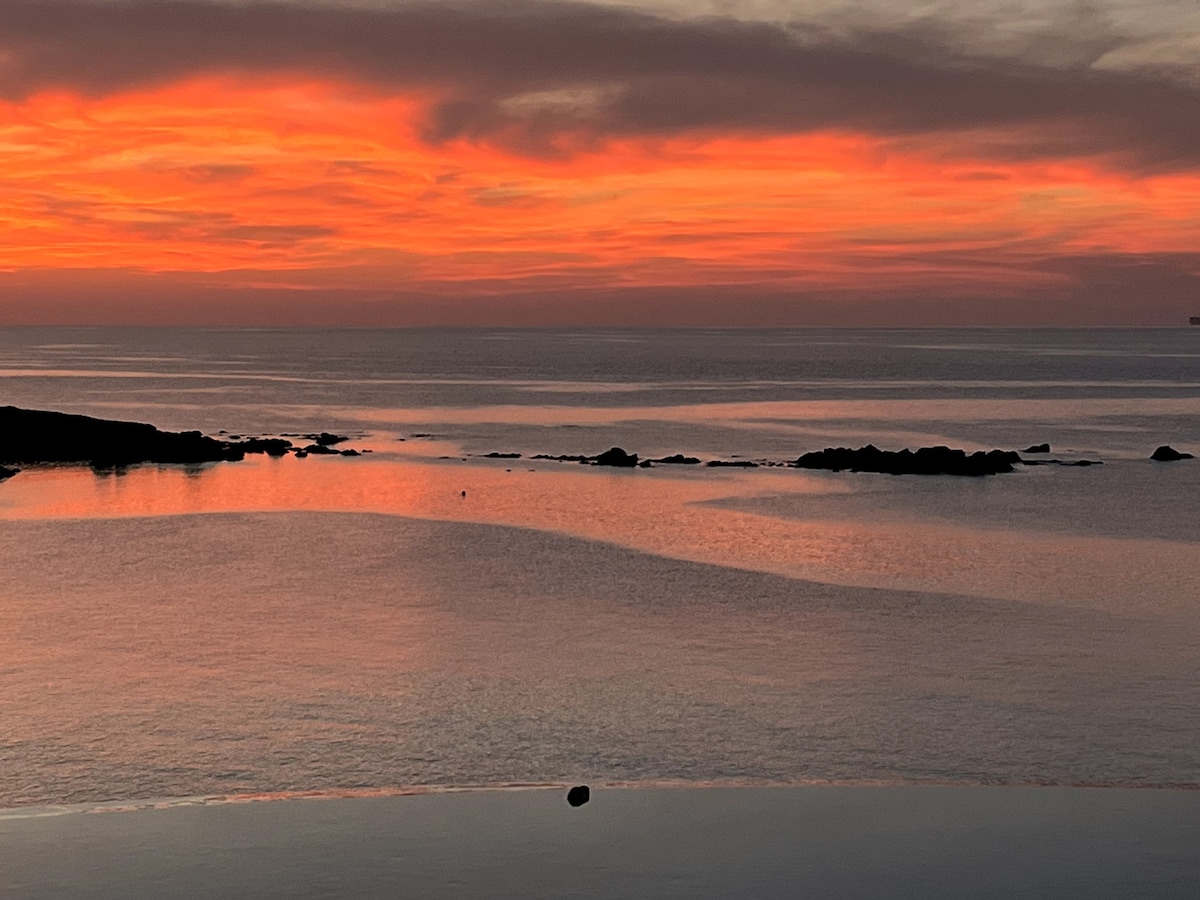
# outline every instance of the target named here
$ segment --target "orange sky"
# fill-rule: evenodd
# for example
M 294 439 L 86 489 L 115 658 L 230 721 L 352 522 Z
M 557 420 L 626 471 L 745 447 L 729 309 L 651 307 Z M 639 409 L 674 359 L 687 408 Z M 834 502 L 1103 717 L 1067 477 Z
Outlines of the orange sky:
M 327 72 L 192 72 L 99 92 L 81 84 L 43 85 L 0 101 L 0 244 L 0 322 L 76 320 L 204 321 L 205 289 L 253 306 L 259 296 L 294 294 L 322 320 L 374 306 L 378 319 L 402 324 L 415 296 L 426 320 L 472 321 L 471 309 L 506 308 L 522 298 L 624 293 L 635 300 L 644 290 L 674 290 L 672 314 L 687 322 L 686 290 L 716 290 L 743 309 L 738 324 L 754 324 L 754 297 L 771 297 L 769 316 L 805 323 L 805 310 L 855 324 L 857 311 L 895 298 L 940 298 L 993 322 L 997 304 L 1055 304 L 1082 320 L 1169 322 L 1189 303 L 1200 280 L 1200 165 L 1129 166 L 1116 149 L 1038 154 L 1010 152 L 1024 140 L 1023 123 L 892 134 L 846 124 L 798 129 L 727 127 L 599 131 L 585 123 L 550 130 L 531 147 L 521 103 L 550 108 L 563 99 L 533 92 L 503 99 L 516 124 L 494 126 L 489 133 L 430 138 L 427 124 L 443 92 L 435 85 L 385 85 Z M 128 307 L 115 298 L 124 284 L 134 293 L 161 286 L 163 296 Z M 1138 272 L 1167 293 L 1139 297 Z M 72 303 L 63 307 L 52 286 L 70 283 Z M 172 299 L 174 287 L 191 283 L 200 291 Z M 915 324 L 928 312 L 914 299 Z

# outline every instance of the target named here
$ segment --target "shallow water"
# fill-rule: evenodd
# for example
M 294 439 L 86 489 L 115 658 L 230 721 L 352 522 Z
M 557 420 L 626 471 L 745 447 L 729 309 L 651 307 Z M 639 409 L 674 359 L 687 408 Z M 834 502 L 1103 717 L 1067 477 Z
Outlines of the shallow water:
M 0 807 L 147 797 L 571 781 L 1199 784 L 1200 519 L 1190 514 L 1200 487 L 1200 466 L 1146 461 L 1159 442 L 1200 450 L 1199 336 L 1186 332 L 461 333 L 0 330 L 1 403 L 149 420 L 163 427 L 269 433 L 339 428 L 374 454 L 355 459 L 257 460 L 189 469 L 142 467 L 117 475 L 68 468 L 24 472 L 0 485 L 0 703 Z M 1085 454 L 1106 464 L 1086 469 L 1043 467 L 980 480 L 755 470 L 663 469 L 616 472 L 563 463 L 478 459 L 487 450 L 593 453 L 617 443 L 648 455 L 675 452 L 781 459 L 840 440 L 894 447 L 927 442 L 1016 447 L 1048 439 L 1069 459 Z

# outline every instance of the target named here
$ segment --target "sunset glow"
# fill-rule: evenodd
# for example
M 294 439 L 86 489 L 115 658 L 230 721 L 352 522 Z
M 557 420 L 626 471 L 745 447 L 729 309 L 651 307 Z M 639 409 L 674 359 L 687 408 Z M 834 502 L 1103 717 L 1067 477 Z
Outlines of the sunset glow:
M 693 111 L 702 80 L 677 86 L 680 123 L 630 124 L 608 95 L 644 76 L 618 58 L 602 82 L 586 71 L 513 77 L 514 86 L 461 86 L 484 72 L 376 73 L 317 59 L 303 61 L 198 59 L 115 84 L 90 84 L 87 75 L 21 79 L 19 38 L 13 38 L 0 73 L 0 180 L 0 284 L 6 288 L 0 315 L 7 322 L 58 320 L 202 321 L 224 298 L 240 302 L 294 296 L 319 321 L 366 316 L 393 323 L 448 320 L 503 308 L 521 320 L 520 304 L 569 293 L 582 298 L 576 319 L 589 321 L 587 294 L 619 297 L 626 314 L 649 291 L 677 298 L 657 318 L 688 320 L 687 290 L 714 291 L 744 307 L 764 297 L 765 318 L 854 319 L 860 305 L 921 298 L 914 315 L 929 317 L 928 301 L 984 313 L 994 303 L 1041 304 L 1044 317 L 1100 321 L 1172 321 L 1200 283 L 1200 159 L 1141 159 L 1160 150 L 1104 137 L 1131 124 L 1046 122 L 1044 110 L 997 120 L 899 124 L 853 97 L 805 122 L 787 124 L 798 113 L 781 107 L 778 124 Z M 468 124 L 446 125 L 477 93 L 491 106 Z M 67 284 L 74 307 L 31 302 Z M 666 30 L 671 20 L 646 17 L 632 24 Z M 510 17 L 489 24 L 503 41 Z M 34 10 L 36 4 L 6 4 L 6 12 Z M 286 19 L 287 4 L 260 7 Z M 1067 136 L 1102 134 L 1092 146 Z M 52 9 L 96 9 L 96 5 L 65 3 Z M 136 4 L 120 4 L 128 19 L 140 14 Z M 653 303 L 636 319 L 656 322 Z

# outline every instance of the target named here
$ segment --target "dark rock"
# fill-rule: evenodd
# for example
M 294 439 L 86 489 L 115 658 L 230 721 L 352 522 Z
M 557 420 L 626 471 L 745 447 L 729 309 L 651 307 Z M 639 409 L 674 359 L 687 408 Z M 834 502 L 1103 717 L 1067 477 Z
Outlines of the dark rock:
M 349 449 L 340 450 L 340 454 L 345 457 L 355 457 L 360 455 L 360 451 L 351 448 Z
M 897 475 L 908 474 L 971 476 L 975 477 L 1013 471 L 1014 464 L 1021 462 L 1020 455 L 1013 451 L 994 450 L 971 453 L 942 446 L 921 448 L 917 450 L 884 451 L 870 445 L 858 449 L 832 448 L 804 454 L 793 463 L 794 467 L 838 471 L 873 472 Z
M 637 454 L 630 454 L 618 447 L 614 447 L 597 456 L 592 461 L 599 466 L 624 467 L 635 467 L 638 463 L 638 458 Z
M 297 449 L 295 452 L 295 458 L 305 458 L 309 455 L 307 450 L 303 449 Z
M 305 435 L 309 440 L 319 445 L 329 447 L 344 442 L 350 438 L 326 432 L 320 432 L 322 433 Z
M 430 433 L 414 433 L 409 436 L 415 438 L 431 438 L 435 436 Z
M 204 436 L 198 431 L 178 433 L 161 431 L 149 424 L 108 420 L 50 411 L 25 410 L 9 406 L 0 408 L 0 463 L 85 463 L 101 468 L 112 468 L 140 463 L 198 463 L 242 459 L 245 451 L 238 445 Z
M 1068 462 L 1059 462 L 1060 465 L 1071 467 L 1089 467 L 1095 465 L 1102 465 L 1102 461 L 1097 461 L 1085 459 Z
M 326 445 L 314 443 L 304 447 L 303 450 L 306 454 L 325 455 L 340 455 L 340 451 Z
M 757 468 L 759 464 L 748 460 L 712 460 L 706 463 L 706 467 L 726 467 L 749 468 Z
M 589 802 L 590 798 L 590 790 L 588 786 L 584 785 L 580 785 L 570 788 L 567 794 L 567 802 L 572 807 L 579 807 Z
M 652 460 L 653 463 L 672 465 L 698 465 L 701 461 L 699 458 L 691 457 L 680 454 L 676 454 L 659 459 Z
M 1169 445 L 1164 445 L 1157 448 L 1149 458 L 1155 461 L 1176 461 L 1195 458 L 1193 454 L 1177 451 Z
M 581 463 L 594 461 L 593 457 L 581 455 L 560 455 L 536 454 L 530 459 L 539 460 L 546 460 L 568 462 L 576 462 Z
M 1028 454 L 1042 454 L 1051 452 L 1051 448 L 1049 443 L 1042 443 L 1028 447 L 1022 452 Z
M 498 459 L 520 459 L 522 454 L 514 452 L 497 452 L 493 451 L 483 455 L 483 458 Z
M 10 478 L 19 473 L 20 469 L 11 468 L 7 468 L 3 466 L 0 466 L 0 481 Z
M 242 441 L 235 445 L 247 454 L 254 454 L 263 453 L 276 458 L 284 456 L 293 446 L 291 441 L 281 438 L 255 438 Z
M 651 468 L 652 464 L 651 460 L 647 459 L 641 461 L 636 465 L 640 468 Z

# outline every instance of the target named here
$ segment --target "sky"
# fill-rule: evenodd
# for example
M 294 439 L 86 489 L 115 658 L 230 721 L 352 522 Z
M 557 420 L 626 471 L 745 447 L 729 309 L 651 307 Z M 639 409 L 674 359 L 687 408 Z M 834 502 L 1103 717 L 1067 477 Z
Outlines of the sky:
M 1200 312 L 1200 3 L 1195 0 L 958 0 L 693 0 L 565 2 L 558 0 L 323 0 L 0 0 L 0 324 L 493 325 L 1175 325 Z

